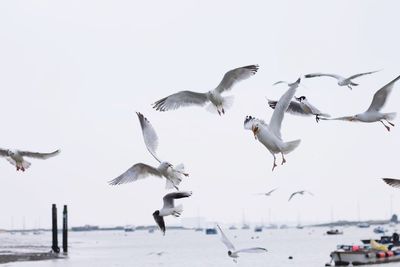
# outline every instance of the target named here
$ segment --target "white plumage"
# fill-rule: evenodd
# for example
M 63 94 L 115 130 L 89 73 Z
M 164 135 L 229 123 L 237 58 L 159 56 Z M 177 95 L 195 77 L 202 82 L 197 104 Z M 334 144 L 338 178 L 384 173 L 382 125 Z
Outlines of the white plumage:
M 25 151 L 18 150 L 2 149 L 0 147 L 0 156 L 2 156 L 6 158 L 12 165 L 16 166 L 16 170 L 19 171 L 19 170 L 24 171 L 30 167 L 31 163 L 25 160 L 24 157 L 28 157 L 38 159 L 47 159 L 54 156 L 58 155 L 60 153 L 60 149 L 53 152 L 48 153 L 44 153 Z

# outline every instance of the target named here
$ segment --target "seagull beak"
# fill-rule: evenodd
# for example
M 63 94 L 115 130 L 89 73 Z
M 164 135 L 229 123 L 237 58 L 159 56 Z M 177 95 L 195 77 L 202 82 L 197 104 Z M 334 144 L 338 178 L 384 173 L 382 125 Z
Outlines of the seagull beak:
M 299 97 L 300 98 L 296 97 L 294 98 L 299 102 L 301 102 L 301 98 Z
M 259 127 L 257 126 L 252 126 L 252 131 L 256 140 L 257 140 L 257 135 L 259 131 Z

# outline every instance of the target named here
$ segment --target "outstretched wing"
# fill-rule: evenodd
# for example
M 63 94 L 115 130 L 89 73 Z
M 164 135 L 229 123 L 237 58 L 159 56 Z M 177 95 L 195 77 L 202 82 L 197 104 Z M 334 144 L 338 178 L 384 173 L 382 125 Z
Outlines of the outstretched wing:
M 383 181 L 387 184 L 391 186 L 396 188 L 400 188 L 400 179 L 388 178 L 382 178 Z
M 186 191 L 182 191 L 178 192 L 175 192 L 167 194 L 163 197 L 163 200 L 164 204 L 163 208 L 173 208 L 174 206 L 174 199 L 177 199 L 184 198 L 188 197 L 192 195 L 192 192 Z
M 265 195 L 269 195 L 274 192 L 274 191 L 278 189 L 279 188 L 275 188 L 270 191 L 266 193 L 265 194 Z
M 349 121 L 354 121 L 354 122 L 358 121 L 354 119 L 354 116 L 346 116 L 342 117 L 330 118 L 320 117 L 320 120 L 334 120 Z
M 396 81 L 400 80 L 400 76 L 399 76 L 393 80 L 380 89 L 375 93 L 371 104 L 367 111 L 380 111 L 381 109 L 384 105 L 386 101 L 388 96 L 392 90 L 393 87 Z
M 287 112 L 294 115 L 308 116 L 312 114 L 310 114 L 305 112 L 302 107 L 300 103 L 296 101 L 291 101 L 286 111 Z M 269 106 L 273 109 L 275 109 L 278 101 L 271 100 L 267 99 L 268 101 Z
M 8 155 L 8 151 L 9 150 L 0 148 L 0 156 L 5 157 L 9 156 Z
M 224 233 L 218 224 L 217 225 L 217 226 L 221 235 L 221 240 L 225 245 L 228 249 L 228 250 L 235 251 L 235 247 L 234 246 L 230 241 L 225 235 Z
M 375 71 L 368 72 L 356 74 L 351 76 L 347 78 L 347 80 L 351 80 L 362 76 L 375 73 L 381 70 L 377 70 Z
M 21 156 L 24 156 L 39 159 L 45 159 L 58 155 L 60 152 L 60 150 L 56 150 L 56 151 L 49 153 L 30 152 L 28 151 L 18 151 Z
M 259 247 L 255 247 L 253 248 L 249 248 L 237 250 L 236 253 L 264 253 L 268 251 L 267 249 Z
M 295 192 L 293 193 L 292 193 L 288 200 L 289 201 L 297 194 L 300 192 Z
M 163 217 L 158 215 L 157 211 L 153 213 L 153 217 L 156 223 L 160 229 L 163 233 L 164 236 L 165 234 L 166 229 L 164 219 Z
M 285 112 L 288 108 L 292 98 L 293 98 L 297 88 L 300 82 L 300 77 L 296 82 L 292 84 L 289 88 L 281 97 L 277 103 L 270 121 L 269 127 L 274 134 L 281 139 L 281 135 L 280 131 Z
M 248 65 L 250 66 L 246 66 L 234 69 L 227 72 L 224 76 L 222 80 L 215 90 L 219 92 L 220 93 L 230 90 L 237 82 L 247 79 L 252 76 L 258 71 L 259 67 L 258 65 Z
M 326 77 L 330 77 L 334 78 L 338 80 L 342 79 L 346 79 L 345 78 L 341 76 L 336 74 L 322 73 L 310 73 L 312 74 L 307 74 L 303 77 L 308 78 L 321 77 L 325 76 Z
M 143 117 L 145 116 L 138 112 L 136 113 L 139 119 L 145 144 L 147 148 L 150 153 L 157 161 L 161 163 L 161 160 L 157 157 L 156 152 L 158 145 L 158 137 L 153 127 L 146 117 Z
M 162 177 L 161 173 L 155 168 L 146 164 L 141 163 L 137 163 L 130 168 L 125 172 L 116 178 L 110 181 L 109 182 L 110 185 L 119 185 L 123 184 L 137 181 L 137 180 L 145 178 L 151 175 Z
M 181 91 L 177 93 L 176 93 L 157 101 L 153 104 L 153 108 L 154 108 L 159 111 L 165 111 L 178 109 L 178 108 L 192 105 L 203 106 L 209 101 L 207 95 L 207 93 L 199 93 L 191 91 Z

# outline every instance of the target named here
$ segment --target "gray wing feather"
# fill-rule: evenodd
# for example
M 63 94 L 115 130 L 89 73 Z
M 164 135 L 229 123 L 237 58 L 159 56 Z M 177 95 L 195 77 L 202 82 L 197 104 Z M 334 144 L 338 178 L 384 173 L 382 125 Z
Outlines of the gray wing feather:
M 326 73 L 310 73 L 312 74 L 307 74 L 303 77 L 308 78 L 320 77 L 322 76 L 331 77 L 339 80 L 340 79 L 345 79 L 345 78 L 339 75 Z
M 222 230 L 218 224 L 217 225 L 217 226 L 221 235 L 221 240 L 225 245 L 228 249 L 228 250 L 235 251 L 235 247 L 234 246 L 228 238 L 227 238 Z
M 219 92 L 220 93 L 230 90 L 237 82 L 250 78 L 252 76 L 258 71 L 259 67 L 258 65 L 248 65 L 250 66 L 246 66 L 234 69 L 227 72 L 224 76 L 222 80 L 215 90 Z
M 249 248 L 237 250 L 236 253 L 264 253 L 268 251 L 267 249 L 259 247 L 255 247 L 253 248 Z
M 384 105 L 386 101 L 388 96 L 392 90 L 393 87 L 396 81 L 400 79 L 400 76 L 399 76 L 393 80 L 377 91 L 374 95 L 372 102 L 367 111 L 380 111 L 381 109 Z
M 145 116 L 138 112 L 136 113 L 139 119 L 145 144 L 148 150 L 153 157 L 159 162 L 161 162 L 161 161 L 156 154 L 156 151 L 158 147 L 158 137 L 153 127 L 146 117 L 143 117 Z
M 165 234 L 166 228 L 164 219 L 163 217 L 156 214 L 156 212 L 154 212 L 153 215 L 153 217 L 156 223 L 159 227 L 160 229 L 163 233 L 164 236 Z
M 60 152 L 60 150 L 56 150 L 56 151 L 49 153 L 30 152 L 28 151 L 18 151 L 21 156 L 24 156 L 39 159 L 45 159 L 58 155 Z
M 137 163 L 130 168 L 125 172 L 116 178 L 110 181 L 109 182 L 110 185 L 119 185 L 127 183 L 134 182 L 140 179 L 143 179 L 151 175 L 162 177 L 161 173 L 155 168 L 146 164 L 141 163 Z
M 0 156 L 5 157 L 9 156 L 8 155 L 8 150 L 6 149 L 1 149 L 0 147 Z
M 383 181 L 387 184 L 391 186 L 396 188 L 400 188 L 400 179 L 388 178 L 382 178 Z
M 174 199 L 177 199 L 184 198 L 188 197 L 192 195 L 192 192 L 185 191 L 181 191 L 179 192 L 175 192 L 167 194 L 163 197 L 164 206 L 162 207 L 167 208 L 173 208 L 174 206 Z
M 299 115 L 306 116 L 313 115 L 304 111 L 300 103 L 296 101 L 291 101 L 286 111 L 286 112 L 295 115 Z M 270 106 L 274 110 L 278 101 L 270 100 L 268 100 L 269 107 Z
M 347 80 L 351 80 L 359 77 L 362 76 L 375 73 L 381 70 L 375 70 L 377 71 L 373 71 L 362 73 L 356 74 L 351 76 L 347 78 Z
M 191 91 L 181 91 L 177 93 L 176 93 L 164 98 L 157 101 L 153 104 L 153 108 L 154 108 L 159 111 L 165 111 L 179 109 L 177 108 L 193 105 L 203 106 L 209 101 L 207 95 L 207 93 L 199 93 Z

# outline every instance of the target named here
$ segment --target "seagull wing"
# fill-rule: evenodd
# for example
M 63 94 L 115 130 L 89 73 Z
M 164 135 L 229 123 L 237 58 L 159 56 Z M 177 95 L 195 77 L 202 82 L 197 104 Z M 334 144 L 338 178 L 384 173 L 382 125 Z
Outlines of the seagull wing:
M 354 116 L 344 116 L 344 117 L 328 118 L 326 118 L 320 117 L 320 120 L 336 120 L 347 121 L 351 121 L 355 122 L 358 120 L 354 120 Z
M 56 151 L 49 153 L 30 152 L 28 151 L 18 151 L 18 153 L 22 156 L 24 156 L 39 159 L 45 159 L 58 155 L 60 152 L 60 150 L 56 150 Z
M 161 163 L 161 160 L 157 157 L 156 152 L 158 145 L 158 137 L 153 127 L 146 117 L 145 117 L 140 113 L 136 112 L 139 119 L 145 144 L 147 148 L 150 153 L 157 161 Z
M 314 194 L 313 193 L 309 191 L 304 191 L 306 192 L 312 196 L 314 196 Z
M 382 178 L 383 181 L 387 184 L 391 186 L 396 188 L 400 188 L 400 179 L 386 178 Z
M 289 85 L 289 82 L 285 81 L 278 81 L 272 84 L 274 86 L 280 84 L 285 84 Z
M 109 182 L 110 185 L 119 185 L 127 183 L 134 182 L 140 179 L 143 179 L 151 175 L 162 177 L 162 174 L 155 168 L 146 164 L 141 163 L 137 163 L 130 168 L 125 172 L 116 178 L 110 181 Z
M 279 188 L 275 188 L 270 191 L 266 193 L 265 194 L 265 195 L 269 195 L 274 192 L 274 191 L 278 189 Z
M 217 225 L 217 226 L 221 235 L 221 240 L 225 245 L 228 249 L 228 250 L 235 251 L 235 247 L 234 246 L 230 241 L 225 235 L 224 233 L 218 224 Z
M 249 248 L 237 250 L 236 253 L 264 253 L 268 251 L 267 249 L 259 247 L 255 247 L 253 248 Z
M 290 195 L 292 196 L 290 196 L 288 201 L 290 201 L 295 195 L 299 193 L 300 192 L 295 192 Z
M 347 80 L 351 80 L 362 76 L 375 73 L 381 70 L 375 70 L 377 71 L 373 71 L 362 73 L 356 74 L 351 76 L 347 78 Z
M 181 107 L 194 105 L 203 106 L 209 101 L 207 95 L 207 93 L 199 93 L 191 91 L 181 91 L 177 93 L 176 93 L 157 101 L 153 104 L 153 108 L 154 108 L 159 111 L 164 111 L 173 110 L 177 109 Z
M 253 75 L 258 71 L 259 67 L 258 65 L 248 65 L 250 66 L 246 66 L 234 69 L 227 72 L 224 76 L 222 80 L 215 90 L 219 92 L 220 93 L 230 90 L 237 82 L 247 79 Z
M 345 78 L 339 75 L 326 73 L 310 73 L 312 74 L 307 74 L 303 77 L 308 78 L 321 77 L 325 76 L 326 77 L 330 77 L 334 78 L 338 80 L 342 79 L 346 79 Z
M 153 214 L 153 217 L 156 223 L 160 229 L 163 233 L 165 235 L 166 228 L 165 223 L 163 216 L 159 216 L 155 211 Z
M 371 104 L 367 111 L 367 112 L 372 111 L 380 111 L 381 109 L 384 105 L 387 99 L 387 98 L 391 91 L 396 81 L 400 80 L 400 76 L 399 76 L 393 80 L 380 89 L 375 93 Z
M 179 192 L 175 192 L 167 194 L 163 197 L 163 200 L 164 204 L 163 208 L 173 208 L 174 206 L 174 199 L 177 199 L 189 197 L 192 195 L 192 192 L 186 191 L 181 191 Z
M 295 101 L 291 101 L 286 111 L 288 113 L 295 115 L 300 115 L 305 116 L 312 115 L 304 111 L 304 110 L 299 102 Z M 267 99 L 268 101 L 269 106 L 273 109 L 275 109 L 278 101 L 272 100 Z
M 270 121 L 269 127 L 274 134 L 278 137 L 281 138 L 281 134 L 280 132 L 281 126 L 284 116 L 285 111 L 287 110 L 293 97 L 300 82 L 299 78 L 295 83 L 291 85 L 287 91 L 283 94 L 277 103 Z
M 0 156 L 4 157 L 8 157 L 8 151 L 9 150 L 5 149 L 0 148 Z

